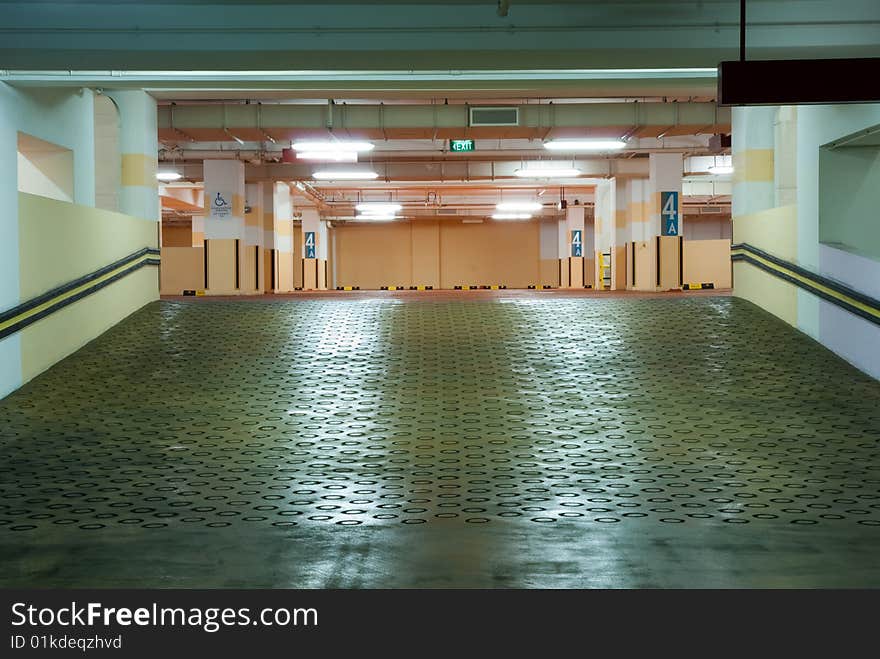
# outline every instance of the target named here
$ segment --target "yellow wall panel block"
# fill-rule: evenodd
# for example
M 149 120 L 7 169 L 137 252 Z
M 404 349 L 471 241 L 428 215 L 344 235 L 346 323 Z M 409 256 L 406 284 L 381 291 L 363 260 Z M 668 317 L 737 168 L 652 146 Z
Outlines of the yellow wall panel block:
M 797 287 L 748 263 L 741 262 L 734 262 L 734 294 L 752 302 L 793 326 L 797 326 Z
M 732 222 L 733 244 L 747 243 L 780 258 L 791 261 L 797 261 L 797 207 L 793 205 L 770 209 L 748 215 L 742 215 L 734 217 Z
M 121 159 L 121 184 L 124 186 L 158 187 L 158 182 L 156 178 L 157 166 L 157 160 L 155 155 L 137 154 L 122 154 Z
M 749 149 L 733 153 L 732 160 L 734 168 L 733 183 L 758 182 L 774 182 L 774 149 Z

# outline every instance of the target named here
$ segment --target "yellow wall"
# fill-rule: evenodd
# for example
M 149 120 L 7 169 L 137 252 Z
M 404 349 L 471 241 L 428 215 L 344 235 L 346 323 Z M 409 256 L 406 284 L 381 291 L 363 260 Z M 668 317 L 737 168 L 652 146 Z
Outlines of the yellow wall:
M 750 264 L 742 262 L 734 262 L 734 269 L 735 295 L 746 299 L 777 316 L 786 322 L 797 327 L 797 287 L 762 270 Z
M 737 216 L 733 218 L 733 244 L 747 243 L 780 258 L 790 261 L 797 261 L 797 206 L 790 205 L 771 209 L 748 215 Z
M 716 288 L 730 288 L 732 284 L 731 275 L 730 246 L 731 241 L 723 238 L 718 240 L 706 240 L 684 241 L 684 283 L 713 283 Z
M 789 205 L 733 218 L 733 243 L 747 243 L 780 258 L 797 262 L 797 206 Z M 797 327 L 797 287 L 790 284 L 748 263 L 736 262 L 733 271 L 734 294 L 752 302 Z
M 161 295 L 181 295 L 184 290 L 198 290 L 204 288 L 203 249 L 191 247 L 161 247 Z
M 156 248 L 158 244 L 158 223 L 112 212 L 19 193 L 20 296 L 23 301 L 99 269 L 145 247 Z M 158 268 L 147 266 L 21 330 L 22 382 L 27 381 L 93 339 L 148 302 L 158 299 Z

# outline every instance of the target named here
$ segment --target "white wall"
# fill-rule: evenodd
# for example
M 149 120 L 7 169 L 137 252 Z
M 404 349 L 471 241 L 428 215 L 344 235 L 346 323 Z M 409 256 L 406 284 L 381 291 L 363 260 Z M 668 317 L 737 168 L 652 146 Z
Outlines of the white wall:
M 73 198 L 76 203 L 87 206 L 94 206 L 95 195 L 94 160 L 94 114 L 93 93 L 89 90 L 65 90 L 61 89 L 21 90 L 0 82 L 0 210 L 0 311 L 12 308 L 20 302 L 18 174 L 18 136 L 19 132 L 56 144 L 73 152 L 74 170 Z M 0 397 L 21 385 L 21 346 L 19 336 L 13 335 L 0 341 Z
M 800 106 L 797 115 L 797 194 L 798 216 L 798 259 L 801 265 L 875 297 L 880 297 L 877 287 L 880 280 L 880 262 L 819 244 L 819 147 L 834 140 L 880 123 L 880 104 L 827 106 Z M 800 329 L 875 377 L 880 377 L 880 327 L 820 300 L 808 292 L 798 290 L 798 325 Z M 864 221 L 873 221 L 867 216 Z

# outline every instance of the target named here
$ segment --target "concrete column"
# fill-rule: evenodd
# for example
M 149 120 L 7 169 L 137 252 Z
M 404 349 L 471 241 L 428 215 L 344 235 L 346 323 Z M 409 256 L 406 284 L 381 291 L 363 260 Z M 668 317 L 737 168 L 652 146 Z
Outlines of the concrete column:
M 326 290 L 328 286 L 327 260 L 328 256 L 328 232 L 326 222 L 322 221 L 317 210 L 308 208 L 302 210 L 302 252 L 303 258 L 303 288 L 307 290 Z
M 243 285 L 242 268 L 245 225 L 244 211 L 245 201 L 244 163 L 237 160 L 205 160 L 204 164 L 205 194 L 204 201 L 206 210 L 205 227 L 207 270 L 207 295 L 235 295 L 247 290 Z
M 595 263 L 594 289 L 603 290 L 613 288 L 614 284 L 614 278 L 612 274 L 613 263 L 616 240 L 616 179 L 603 179 L 596 185 L 595 194 L 594 217 Z
M 158 166 L 158 137 L 156 100 L 149 94 L 141 90 L 115 90 L 107 93 L 117 106 L 119 113 L 119 146 L 121 154 L 121 187 L 119 193 L 119 212 L 138 217 L 157 221 L 161 220 L 156 174 Z
M 294 288 L 294 274 L 293 211 L 289 184 L 282 182 L 275 182 L 273 192 L 273 223 L 275 258 L 275 271 L 276 275 L 275 292 L 292 292 Z
M 756 106 L 752 107 L 734 107 L 732 114 L 732 158 L 734 169 L 732 195 L 732 215 L 734 219 L 738 216 L 747 215 L 774 207 L 776 196 L 774 184 L 775 167 L 774 160 L 775 126 L 778 108 L 773 106 Z
M 583 288 L 585 280 L 584 267 L 586 243 L 585 222 L 585 207 L 581 205 L 571 205 L 566 208 L 565 216 L 558 222 L 560 287 L 565 288 Z
M 669 290 L 681 287 L 681 237 L 683 233 L 682 192 L 683 158 L 682 153 L 652 153 L 649 157 L 649 179 L 648 183 L 649 215 L 647 228 L 653 242 L 653 283 L 656 290 Z
M 774 125 L 774 179 L 775 185 L 774 204 L 777 207 L 797 204 L 797 106 L 783 106 L 778 108 Z

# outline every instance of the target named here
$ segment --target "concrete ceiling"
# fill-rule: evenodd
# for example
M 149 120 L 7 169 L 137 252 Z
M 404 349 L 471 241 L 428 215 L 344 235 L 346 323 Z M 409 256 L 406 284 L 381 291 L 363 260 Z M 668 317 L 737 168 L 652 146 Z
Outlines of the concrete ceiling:
M 3 1 L 3 20 L 0 26 L 0 61 L 6 69 L 25 70 L 88 70 L 287 70 L 291 71 L 382 70 L 517 70 L 688 67 L 711 67 L 738 56 L 739 0 L 698 1 L 667 0 L 568 2 L 512 2 L 507 16 L 498 16 L 495 0 L 419 2 L 352 2 L 343 9 L 336 2 L 229 2 L 221 0 L 179 3 L 114 1 L 94 2 L 29 2 Z M 748 53 L 752 59 L 880 56 L 880 4 L 873 0 L 749 0 Z

